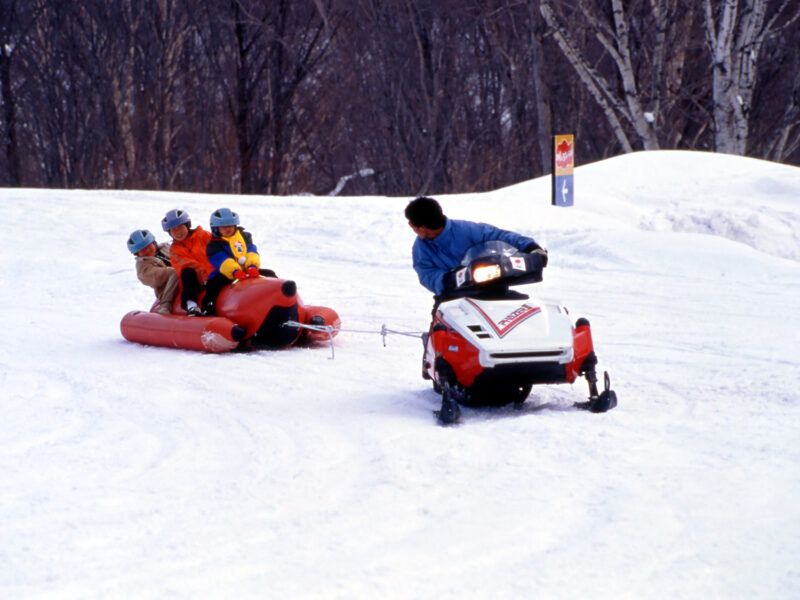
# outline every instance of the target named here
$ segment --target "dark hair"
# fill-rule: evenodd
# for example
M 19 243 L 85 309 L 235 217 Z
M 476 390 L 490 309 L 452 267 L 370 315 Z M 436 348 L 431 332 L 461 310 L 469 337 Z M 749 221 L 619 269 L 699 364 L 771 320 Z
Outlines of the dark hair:
M 432 198 L 424 197 L 417 197 L 408 204 L 405 210 L 405 215 L 408 221 L 416 227 L 424 226 L 433 229 L 437 229 L 446 225 L 446 218 L 438 202 Z

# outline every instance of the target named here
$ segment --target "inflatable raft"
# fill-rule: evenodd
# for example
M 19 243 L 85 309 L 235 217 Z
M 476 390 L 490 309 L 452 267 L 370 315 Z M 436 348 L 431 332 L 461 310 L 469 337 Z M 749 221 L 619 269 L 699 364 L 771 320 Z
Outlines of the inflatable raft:
M 338 314 L 329 307 L 304 305 L 297 293 L 294 281 L 276 278 L 260 277 L 233 282 L 221 291 L 216 302 L 216 316 L 190 317 L 180 307 L 179 297 L 176 299 L 172 314 L 167 315 L 143 311 L 131 311 L 123 317 L 120 326 L 123 337 L 130 341 L 148 345 L 197 350 L 217 353 L 240 349 L 282 349 L 298 343 L 328 340 L 338 332 L 340 321 Z M 304 328 L 302 324 L 312 324 L 316 330 Z

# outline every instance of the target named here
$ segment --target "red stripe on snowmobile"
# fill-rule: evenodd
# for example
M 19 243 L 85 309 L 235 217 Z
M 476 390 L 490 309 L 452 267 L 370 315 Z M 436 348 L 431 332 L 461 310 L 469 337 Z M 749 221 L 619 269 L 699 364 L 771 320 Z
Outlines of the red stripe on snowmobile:
M 510 313 L 499 321 L 495 322 L 487 313 L 483 311 L 477 303 L 468 298 L 466 300 L 479 312 L 484 319 L 501 338 L 527 319 L 541 311 L 541 307 L 534 307 L 526 303 L 523 304 L 518 308 Z

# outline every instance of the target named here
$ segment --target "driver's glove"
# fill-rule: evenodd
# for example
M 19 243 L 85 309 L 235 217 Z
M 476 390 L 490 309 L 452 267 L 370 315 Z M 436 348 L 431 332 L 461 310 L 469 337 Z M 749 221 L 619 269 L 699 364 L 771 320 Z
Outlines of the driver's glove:
M 460 267 L 445 274 L 443 279 L 444 289 L 444 293 L 450 292 L 456 289 L 456 273 L 463 267 Z
M 542 266 L 546 268 L 548 261 L 548 254 L 547 250 L 543 248 L 534 242 L 535 243 L 530 244 L 523 249 L 523 251 L 528 253 L 541 255 L 542 259 Z

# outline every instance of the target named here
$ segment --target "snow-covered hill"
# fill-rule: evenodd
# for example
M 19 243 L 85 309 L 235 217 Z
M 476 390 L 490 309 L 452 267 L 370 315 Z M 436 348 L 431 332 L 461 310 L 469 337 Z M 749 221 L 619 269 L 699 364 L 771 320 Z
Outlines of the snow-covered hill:
M 585 385 L 537 387 L 523 409 L 469 410 L 460 428 L 436 427 L 431 412 L 439 400 L 419 374 L 422 347 L 418 339 L 393 335 L 382 347 L 380 325 L 413 332 L 426 328 L 431 301 L 409 265 L 413 235 L 402 215 L 408 198 L 239 197 L 145 192 L 0 190 L 5 225 L 0 254 L 0 306 L 4 320 L 0 348 L 0 596 L 11 598 L 792 598 L 800 593 L 800 169 L 738 157 L 671 151 L 631 154 L 576 169 L 576 208 L 550 207 L 548 177 L 490 193 L 439 198 L 450 217 L 485 221 L 535 237 L 551 251 L 541 293 L 562 299 L 574 315 L 591 319 L 601 368 L 609 371 L 621 405 L 603 416 L 574 411 L 570 405 L 585 396 Z M 258 244 L 265 265 L 296 281 L 305 301 L 337 308 L 345 329 L 336 340 L 334 361 L 328 347 L 247 354 L 214 355 L 140 346 L 122 340 L 118 321 L 129 310 L 149 307 L 153 292 L 138 283 L 124 240 L 132 229 L 146 227 L 166 242 L 158 221 L 169 208 L 186 208 L 200 225 L 221 205 L 236 209 Z

